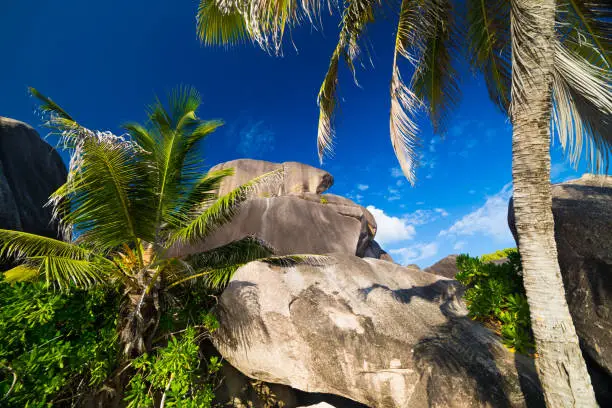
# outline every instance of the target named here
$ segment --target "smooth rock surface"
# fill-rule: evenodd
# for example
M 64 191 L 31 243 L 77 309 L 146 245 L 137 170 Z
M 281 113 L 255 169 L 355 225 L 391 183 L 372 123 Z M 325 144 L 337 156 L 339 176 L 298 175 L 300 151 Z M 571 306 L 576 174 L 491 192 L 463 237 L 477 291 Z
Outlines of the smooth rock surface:
M 455 279 L 455 276 L 459 271 L 456 264 L 456 260 L 458 255 L 449 255 L 432 265 L 424 269 L 424 271 L 430 273 L 441 276 L 451 279 Z
M 555 224 L 555 236 L 557 245 L 559 262 L 566 292 L 566 298 L 583 350 L 612 377 L 612 177 L 587 174 L 578 179 L 557 184 L 552 187 L 553 199 L 552 206 Z M 508 217 L 509 226 L 517 240 L 512 202 L 510 201 Z
M 509 352 L 492 332 L 466 317 L 466 310 L 458 297 L 462 289 L 457 282 L 380 260 L 337 254 L 330 257 L 325 266 L 300 265 L 292 267 L 281 267 L 259 262 L 250 263 L 238 270 L 220 298 L 219 309 L 221 326 L 213 342 L 224 358 L 246 375 L 268 382 L 285 384 L 304 391 L 339 395 L 372 407 L 526 407 L 522 389 L 533 406 L 543 406 L 531 359 Z
M 284 175 L 284 182 L 279 186 L 261 191 L 272 196 L 280 195 L 297 194 L 307 192 L 319 194 L 327 190 L 333 183 L 333 178 L 329 173 L 317 168 L 304 164 L 296 162 L 274 163 L 260 160 L 244 159 L 235 160 L 218 164 L 212 167 L 210 171 L 220 170 L 230 168 L 234 168 L 234 175 L 224 179 L 220 186 L 219 194 L 224 195 L 239 186 L 251 180 L 256 177 L 275 170 L 282 168 Z
M 67 175 L 66 169 L 59 155 L 51 146 L 41 139 L 36 131 L 25 123 L 4 117 L 0 117 L 0 228 L 20 230 L 51 237 L 57 237 L 57 227 L 51 223 L 51 209 L 44 206 L 48 199 L 49 195 L 65 182 Z
M 236 175 L 225 178 L 220 187 L 220 194 L 224 194 L 234 188 L 264 173 L 280 168 L 284 169 L 284 182 L 275 187 L 263 186 L 248 200 L 242 206 L 241 210 L 231 221 L 214 232 L 203 242 L 188 246 L 174 248 L 173 254 L 185 255 L 209 250 L 249 236 L 256 236 L 272 247 L 276 255 L 301 254 L 321 254 L 339 252 L 352 255 L 374 257 L 392 261 L 391 257 L 373 240 L 377 229 L 376 221 L 371 213 L 365 208 L 344 197 L 321 193 L 331 186 L 333 179 L 329 173 L 313 167 L 293 162 L 278 164 L 255 160 L 240 159 L 215 166 L 210 171 L 232 167 L 236 170 Z

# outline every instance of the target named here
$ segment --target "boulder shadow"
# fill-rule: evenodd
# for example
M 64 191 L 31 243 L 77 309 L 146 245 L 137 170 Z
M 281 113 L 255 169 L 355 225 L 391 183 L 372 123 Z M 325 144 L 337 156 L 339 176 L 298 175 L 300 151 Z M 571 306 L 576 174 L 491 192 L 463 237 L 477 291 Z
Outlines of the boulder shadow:
M 465 316 L 459 300 L 465 288 L 458 282 L 450 280 L 441 280 L 432 284 L 404 289 L 392 290 L 379 284 L 359 290 L 365 298 L 373 289 L 382 288 L 390 291 L 396 301 L 407 304 L 418 298 L 430 302 L 440 303 L 440 310 L 447 319 L 445 323 L 437 325 L 428 330 L 429 334 L 419 339 L 413 348 L 413 363 L 426 384 L 426 398 L 430 405 L 441 406 L 460 406 L 462 397 L 474 398 L 482 403 L 497 407 L 508 407 L 525 406 L 530 408 L 545 407 L 542 391 L 534 366 L 533 360 L 526 356 L 518 354 L 512 355 L 501 343 L 498 337 L 490 330 Z M 466 380 L 471 386 L 466 388 Z M 476 393 L 469 396 L 470 391 Z

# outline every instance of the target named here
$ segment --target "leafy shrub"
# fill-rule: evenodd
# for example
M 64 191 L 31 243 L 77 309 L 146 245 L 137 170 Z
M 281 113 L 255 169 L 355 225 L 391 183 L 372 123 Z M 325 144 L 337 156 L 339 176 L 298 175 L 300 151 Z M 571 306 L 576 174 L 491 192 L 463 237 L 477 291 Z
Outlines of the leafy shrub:
M 320 203 L 322 204 L 326 204 L 328 203 L 328 199 L 326 197 L 322 196 L 320 198 Z
M 480 257 L 481 261 L 486 263 L 494 261 L 505 258 L 512 254 L 516 254 L 517 252 L 516 248 L 507 248 L 505 249 L 496 251 L 496 252 L 489 254 L 485 254 Z
M 116 291 L 99 289 L 88 291 L 76 290 L 69 293 L 60 293 L 50 290 L 44 283 L 17 283 L 9 286 L 0 272 L 0 407 L 34 407 L 59 406 L 62 400 L 78 400 L 78 396 L 100 386 L 116 366 L 116 317 L 118 313 L 118 295 Z
M 43 283 L 8 283 L 0 272 L 0 407 L 39 408 L 46 407 L 81 406 L 86 398 L 102 387 L 106 380 L 121 368 L 118 358 L 117 323 L 121 293 L 113 288 L 82 290 L 73 290 L 67 293 L 55 291 Z M 129 372 L 131 377 L 125 392 L 125 402 L 131 407 L 152 407 L 158 405 L 166 390 L 166 407 L 208 407 L 214 396 L 213 392 L 217 382 L 215 375 L 221 364 L 216 357 L 205 360 L 199 350 L 199 340 L 218 328 L 219 324 L 213 314 L 201 311 L 211 309 L 211 299 L 200 283 L 185 289 L 178 289 L 173 293 L 175 300 L 168 296 L 164 314 L 160 324 L 160 335 L 152 354 L 144 355 L 132 362 Z
M 493 328 L 502 338 L 505 345 L 521 353 L 533 353 L 534 344 L 531 330 L 529 309 L 524 290 L 522 276 L 520 258 L 516 249 L 506 249 L 480 258 L 461 255 L 457 257 L 457 266 L 459 270 L 455 278 L 467 287 L 464 297 L 471 318 L 481 321 Z M 506 257 L 510 261 L 497 265 L 490 261 Z
M 214 396 L 214 377 L 221 367 L 221 364 L 217 357 L 211 357 L 201 368 L 200 364 L 202 360 L 196 338 L 196 330 L 192 327 L 188 327 L 181 337 L 172 336 L 167 346 L 157 352 L 156 356 L 142 355 L 131 363 L 136 370 L 127 387 L 125 400 L 128 408 L 151 407 L 156 406 L 155 401 L 164 401 L 167 407 L 201 408 L 210 407 Z M 154 397 L 161 394 L 158 400 Z

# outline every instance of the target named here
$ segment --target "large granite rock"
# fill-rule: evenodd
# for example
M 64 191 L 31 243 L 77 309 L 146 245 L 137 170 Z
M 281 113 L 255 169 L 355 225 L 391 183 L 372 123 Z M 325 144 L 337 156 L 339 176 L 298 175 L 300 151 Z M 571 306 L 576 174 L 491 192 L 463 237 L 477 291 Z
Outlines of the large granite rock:
M 281 267 L 259 262 L 250 263 L 238 270 L 220 298 L 219 313 L 221 326 L 213 341 L 226 360 L 250 377 L 273 383 L 285 384 L 304 391 L 339 395 L 372 407 L 526 407 L 526 397 L 532 406 L 544 406 L 531 359 L 509 352 L 493 333 L 466 317 L 466 310 L 458 297 L 462 289 L 457 282 L 380 260 L 335 254 L 322 266 L 301 265 L 290 267 Z
M 555 235 L 558 251 L 558 258 L 566 292 L 566 297 L 573 320 L 584 351 L 607 372 L 608 376 L 612 376 L 612 177 L 587 174 L 578 179 L 558 184 L 552 186 L 553 200 L 552 206 L 555 224 Z M 510 200 L 508 219 L 509 225 L 516 240 L 513 205 Z
M 367 209 L 346 198 L 331 194 L 320 194 L 332 185 L 333 179 L 328 173 L 313 167 L 293 162 L 278 164 L 262 161 L 241 159 L 214 166 L 211 171 L 233 167 L 236 175 L 225 178 L 220 187 L 219 194 L 224 194 L 236 187 L 262 174 L 282 167 L 284 171 L 283 183 L 276 186 L 265 186 L 257 191 L 256 195 L 244 203 L 240 211 L 231 221 L 214 232 L 203 242 L 191 246 L 174 249 L 182 254 L 196 253 L 211 249 L 248 236 L 257 236 L 274 248 L 276 254 L 281 255 L 304 253 L 319 254 L 338 252 L 354 255 L 381 258 L 392 261 L 391 257 L 373 240 L 376 232 L 376 221 Z
M 37 132 L 27 124 L 8 118 L 0 117 L 0 228 L 20 230 L 32 233 L 53 237 L 57 236 L 56 226 L 51 223 L 51 209 L 44 206 L 48 199 L 49 195 L 65 182 L 67 175 L 66 169 L 59 155 L 51 146 L 41 139 Z
M 455 279 L 455 276 L 459 271 L 456 264 L 456 260 L 458 255 L 449 255 L 432 265 L 424 269 L 424 271 L 430 273 L 441 276 L 451 279 Z
M 243 184 L 260 175 L 283 168 L 284 172 L 284 180 L 283 184 L 262 192 L 274 195 L 278 195 L 297 194 L 306 192 L 315 193 L 321 193 L 327 190 L 333 183 L 333 177 L 327 172 L 308 165 L 296 162 L 274 163 L 260 160 L 244 159 L 238 159 L 232 161 L 221 163 L 212 167 L 210 171 L 220 170 L 230 168 L 234 169 L 234 175 L 225 179 L 221 184 L 219 191 L 220 196 L 226 194 L 235 188 Z

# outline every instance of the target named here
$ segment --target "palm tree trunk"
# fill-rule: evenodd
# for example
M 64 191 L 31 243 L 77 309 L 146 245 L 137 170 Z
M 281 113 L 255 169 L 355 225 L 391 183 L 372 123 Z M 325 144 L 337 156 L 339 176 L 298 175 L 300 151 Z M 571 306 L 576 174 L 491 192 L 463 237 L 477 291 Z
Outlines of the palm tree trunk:
M 553 43 L 554 37 L 555 0 L 512 0 L 512 87 L 513 159 L 514 207 L 519 247 L 523 266 L 524 280 L 538 356 L 536 362 L 547 405 L 551 408 L 570 407 L 597 407 L 595 397 L 567 304 L 557 256 L 552 209 L 552 196 L 550 180 L 550 136 L 552 68 L 554 53 Z
M 158 327 L 160 315 L 159 300 L 159 280 L 149 286 L 151 277 L 149 273 L 143 272 L 143 276 L 138 278 L 139 284 L 138 290 L 132 290 L 128 293 L 123 307 L 119 331 L 120 350 L 124 357 L 128 359 L 135 358 L 146 352 L 150 352 L 153 338 Z

